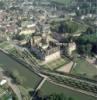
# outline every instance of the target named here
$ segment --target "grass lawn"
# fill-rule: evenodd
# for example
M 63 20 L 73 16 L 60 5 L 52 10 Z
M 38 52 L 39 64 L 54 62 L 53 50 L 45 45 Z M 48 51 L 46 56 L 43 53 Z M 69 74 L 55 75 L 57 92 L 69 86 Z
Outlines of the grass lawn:
M 23 81 L 23 86 L 26 88 L 33 88 L 34 89 L 41 80 L 41 77 L 36 74 L 33 72 L 29 70 L 22 65 L 17 62 L 6 55 L 4 53 L 0 52 L 0 65 L 3 65 L 3 69 L 4 69 L 10 72 L 18 72 L 18 74 Z
M 56 93 L 56 94 L 60 94 L 63 93 L 63 94 L 67 96 L 65 97 L 73 97 L 74 99 L 75 100 L 97 100 L 97 98 L 92 97 L 78 92 L 76 92 L 72 90 L 65 88 L 57 86 L 47 81 L 46 81 L 44 85 L 43 86 L 40 91 L 40 95 L 44 96 Z
M 87 27 L 87 25 L 80 23 L 76 21 L 66 21 L 66 24 L 72 27 L 75 26 L 76 26 L 77 30 L 75 33 L 78 33 L 86 31 Z
M 70 5 L 73 0 L 52 0 L 52 1 L 60 3 L 66 5 Z
M 72 69 L 71 73 L 76 74 L 80 74 L 85 76 L 86 74 L 86 77 L 91 78 L 93 78 L 94 75 L 97 75 L 97 68 L 96 68 L 91 64 L 90 64 L 86 61 L 83 59 L 82 60 L 81 58 L 77 59 L 76 63 L 77 62 L 76 66 Z
M 71 61 L 67 58 L 63 58 L 65 59 L 61 58 L 59 59 L 58 59 L 49 63 L 48 63 L 44 65 L 43 66 L 43 67 L 51 70 L 55 70 L 70 62 Z
M 1 42 L 3 43 L 0 43 L 0 48 L 3 48 L 9 44 L 10 43 L 5 42 Z
M 13 44 L 12 46 L 9 42 L 8 44 L 8 41 L 6 41 L 1 43 L 0 44 L 0 48 L 8 50 L 9 49 L 13 48 Z

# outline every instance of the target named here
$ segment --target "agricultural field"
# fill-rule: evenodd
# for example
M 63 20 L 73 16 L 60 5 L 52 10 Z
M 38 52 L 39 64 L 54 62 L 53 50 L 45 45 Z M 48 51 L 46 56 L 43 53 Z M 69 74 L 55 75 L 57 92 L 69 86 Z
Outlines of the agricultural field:
M 53 84 L 47 81 L 46 81 L 44 85 L 42 87 L 39 93 L 40 93 L 41 96 L 44 96 L 52 94 L 63 94 L 67 96 L 68 97 L 73 97 L 74 99 L 75 100 L 97 100 L 97 98 L 95 98 L 91 96 L 86 95 L 78 92 L 76 92 L 70 89 L 61 87 Z
M 77 58 L 76 64 L 73 68 L 71 72 L 73 74 L 77 75 L 81 75 L 85 77 L 92 78 L 96 75 L 97 75 L 97 68 L 93 65 L 87 62 L 86 60 L 79 58 L 78 60 Z

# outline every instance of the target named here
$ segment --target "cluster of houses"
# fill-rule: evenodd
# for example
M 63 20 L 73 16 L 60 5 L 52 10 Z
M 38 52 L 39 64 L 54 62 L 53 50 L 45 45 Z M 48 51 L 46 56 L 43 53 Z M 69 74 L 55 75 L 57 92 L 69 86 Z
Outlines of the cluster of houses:
M 63 15 L 63 12 L 59 10 L 57 10 L 57 7 L 52 5 L 46 0 L 42 1 L 44 2 L 39 2 L 38 0 L 34 1 L 35 0 L 12 0 L 12 2 L 8 1 L 7 1 L 9 4 L 9 8 L 8 6 L 7 10 L 1 10 L 0 13 L 0 21 L 2 33 L 6 33 L 1 35 L 3 36 L 2 37 L 6 35 L 6 37 L 10 36 L 11 35 L 11 37 L 18 34 L 20 36 L 24 35 L 25 37 L 24 39 L 20 40 L 19 39 L 19 44 L 23 45 L 27 43 L 29 41 L 25 38 L 29 37 L 30 42 L 31 46 L 31 50 L 36 54 L 39 59 L 45 60 L 45 62 L 48 62 L 57 59 L 61 57 L 62 51 L 59 45 L 58 44 L 59 42 L 57 38 L 55 38 L 52 36 L 53 34 L 50 29 L 50 24 L 48 23 L 52 20 L 50 19 L 59 18 L 62 13 Z M 68 48 L 71 48 L 69 51 L 70 56 L 73 49 L 74 51 L 76 47 L 75 45 L 74 43 L 68 45 Z M 71 47 L 71 45 L 73 45 L 75 46 Z M 10 32 L 10 35 L 9 34 Z
M 50 27 L 50 21 L 57 18 L 60 19 L 60 16 L 64 14 L 64 10 L 63 10 L 55 5 L 51 4 L 52 3 L 47 0 L 43 0 L 41 3 L 40 0 L 12 0 L 11 2 L 8 0 L 7 1 L 7 5 L 10 5 L 5 8 L 7 9 L 1 10 L 0 11 L 0 34 L 3 37 L 7 36 L 6 37 L 6 38 L 10 37 L 10 39 L 13 39 L 13 37 L 18 35 L 18 37 L 24 36 L 24 38 L 20 40 L 18 40 L 18 44 L 21 45 L 27 44 L 29 40 L 30 47 L 32 52 L 33 51 L 36 54 L 37 58 L 38 58 L 45 61 L 45 62 L 49 62 L 54 60 L 60 58 L 63 50 L 61 48 L 59 40 L 57 38 L 58 38 L 62 39 L 60 35 L 57 36 L 59 37 L 56 37 L 56 34 L 51 32 Z M 66 45 L 68 49 L 68 54 L 71 55 L 73 50 L 77 49 L 76 48 L 76 44 L 72 42 Z M 16 38 L 15 38 L 16 40 L 18 39 Z

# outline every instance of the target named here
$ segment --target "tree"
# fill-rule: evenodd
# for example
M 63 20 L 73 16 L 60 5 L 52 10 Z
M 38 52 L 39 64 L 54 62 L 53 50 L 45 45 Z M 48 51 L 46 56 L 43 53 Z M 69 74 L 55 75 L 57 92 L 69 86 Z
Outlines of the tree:
M 93 77 L 96 81 L 97 79 L 97 75 L 94 75 Z
M 78 51 L 80 54 L 91 55 L 94 53 L 97 54 L 97 33 L 93 33 L 91 34 L 84 34 L 77 38 L 76 42 L 78 49 Z
M 93 53 L 97 54 L 97 41 L 93 46 L 92 51 Z
M 38 95 L 37 94 L 34 98 L 34 100 L 75 100 L 71 97 L 68 97 L 68 98 L 63 94 L 51 94 L 53 95 L 44 96 L 46 97 L 41 97 Z
M 74 100 L 74 98 L 70 97 L 69 96 L 68 100 Z
M 95 29 L 91 27 L 88 27 L 87 31 L 86 29 L 86 34 L 91 34 L 95 33 Z
M 58 29 L 58 33 L 65 33 L 68 29 L 68 28 L 67 24 L 61 23 L 60 24 L 60 25 Z
M 19 35 L 17 34 L 14 38 L 18 40 L 24 40 L 25 39 L 25 35 L 21 34 L 23 35 Z
M 91 54 L 92 46 L 91 44 L 87 44 L 85 47 L 85 49 L 86 55 L 90 55 Z

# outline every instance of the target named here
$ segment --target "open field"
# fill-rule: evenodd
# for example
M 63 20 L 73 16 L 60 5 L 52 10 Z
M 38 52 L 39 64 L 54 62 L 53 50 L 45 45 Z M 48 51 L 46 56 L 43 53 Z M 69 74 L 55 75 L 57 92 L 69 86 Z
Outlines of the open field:
M 66 5 L 70 5 L 73 0 L 51 0 L 58 3 L 60 3 Z
M 80 33 L 86 31 L 86 29 L 89 27 L 85 24 L 83 24 L 78 22 L 74 20 L 75 21 L 66 21 L 66 24 L 70 26 L 70 27 L 74 27 L 75 28 L 76 26 L 77 29 L 75 33 Z
M 17 72 L 20 77 L 23 81 L 23 86 L 26 88 L 33 88 L 34 89 L 41 80 L 41 77 L 36 74 L 33 72 L 29 70 L 22 65 L 12 59 L 6 55 L 2 52 L 0 50 L 0 65 L 1 63 L 4 67 L 2 68 L 10 72 Z
M 43 96 L 52 94 L 56 93 L 57 94 L 61 94 L 62 93 L 68 97 L 73 97 L 74 99 L 75 100 L 97 100 L 97 98 L 92 97 L 78 92 L 76 92 L 72 90 L 66 88 L 60 87 L 51 83 L 47 81 L 46 81 L 44 85 L 43 86 L 40 91 L 40 95 L 44 95 Z
M 71 72 L 73 74 L 79 74 L 85 77 L 92 78 L 93 78 L 93 76 L 97 75 L 97 68 L 96 68 L 91 64 L 86 61 L 84 60 L 86 59 L 83 59 L 79 58 L 78 60 L 77 58 L 76 64 L 77 62 L 76 67 L 75 65 Z

